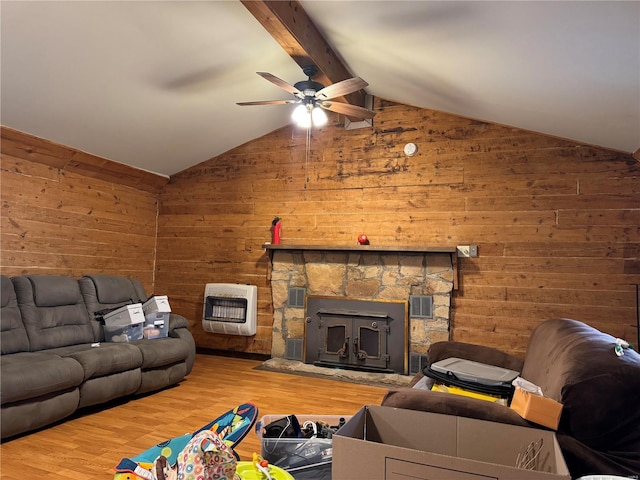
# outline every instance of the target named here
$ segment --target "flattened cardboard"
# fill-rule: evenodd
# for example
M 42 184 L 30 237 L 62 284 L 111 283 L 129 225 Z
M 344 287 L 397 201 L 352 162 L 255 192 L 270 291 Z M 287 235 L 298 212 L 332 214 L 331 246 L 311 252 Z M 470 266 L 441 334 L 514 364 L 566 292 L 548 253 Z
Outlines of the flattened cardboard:
M 554 433 L 550 431 L 516 426 L 446 415 L 380 406 L 365 406 L 333 436 L 333 451 L 332 480 L 397 480 L 411 478 L 426 480 L 516 479 L 521 480 L 569 480 L 570 476 Z M 535 471 L 516 468 L 516 462 L 528 447 L 541 442 Z

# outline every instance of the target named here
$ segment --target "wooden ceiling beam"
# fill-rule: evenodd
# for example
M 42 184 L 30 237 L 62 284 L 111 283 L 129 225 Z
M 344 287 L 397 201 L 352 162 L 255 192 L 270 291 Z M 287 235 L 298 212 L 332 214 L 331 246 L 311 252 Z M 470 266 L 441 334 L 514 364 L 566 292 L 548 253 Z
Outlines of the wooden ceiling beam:
M 318 73 L 313 79 L 325 86 L 354 77 L 349 71 L 313 23 L 297 0 L 283 1 L 253 0 L 241 0 L 241 2 L 301 68 L 313 64 L 318 68 Z M 365 107 L 365 93 L 363 90 L 335 99 L 352 105 Z

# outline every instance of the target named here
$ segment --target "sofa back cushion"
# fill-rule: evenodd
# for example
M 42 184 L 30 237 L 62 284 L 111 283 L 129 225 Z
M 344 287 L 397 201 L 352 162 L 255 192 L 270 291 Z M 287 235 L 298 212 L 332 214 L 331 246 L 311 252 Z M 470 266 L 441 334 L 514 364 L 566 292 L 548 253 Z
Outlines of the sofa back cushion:
M 522 372 L 522 377 L 540 386 L 544 395 L 562 403 L 563 390 L 568 385 L 575 384 L 604 375 L 611 375 L 627 364 L 632 356 L 622 357 L 616 356 L 614 350 L 616 339 L 612 336 L 602 332 L 580 321 L 565 318 L 548 320 L 539 325 L 532 334 L 528 345 Z
M 148 298 L 148 297 L 142 284 L 138 279 L 131 279 L 131 282 L 133 286 L 135 292 L 139 301 L 144 303 Z
M 542 323 L 531 336 L 525 359 L 522 376 L 540 386 L 545 395 L 563 404 L 559 432 L 566 433 L 590 447 L 600 451 L 628 451 L 629 446 L 640 452 L 640 354 L 628 348 L 621 357 L 615 354 L 616 338 L 581 322 L 569 319 L 553 319 Z
M 83 298 L 91 317 L 91 322 L 95 335 L 100 341 L 104 341 L 104 328 L 101 319 L 94 314 L 107 309 L 111 309 L 134 303 L 142 302 L 146 300 L 144 289 L 139 281 L 120 276 L 96 274 L 82 276 L 78 281 Z
M 9 277 L 1 276 L 0 316 L 1 354 L 7 354 L 25 351 L 29 351 L 29 342 L 18 305 L 16 296 L 13 284 Z
M 97 340 L 90 323 L 89 314 L 83 300 L 77 280 L 69 277 L 52 275 L 27 275 L 12 278 L 18 304 L 29 340 L 31 351 L 35 351 L 85 343 L 91 343 Z
M 125 277 L 110 275 L 94 274 L 84 276 L 78 281 L 83 298 L 90 313 L 92 313 L 109 308 L 114 308 L 129 304 L 141 302 L 146 299 L 143 287 L 138 280 L 133 281 Z
M 92 309 L 94 305 L 100 310 L 112 306 L 121 306 L 127 304 L 136 303 L 140 301 L 131 280 L 121 276 L 98 274 L 86 275 L 79 280 L 80 287 L 83 295 L 90 303 L 88 306 L 90 312 L 93 313 Z

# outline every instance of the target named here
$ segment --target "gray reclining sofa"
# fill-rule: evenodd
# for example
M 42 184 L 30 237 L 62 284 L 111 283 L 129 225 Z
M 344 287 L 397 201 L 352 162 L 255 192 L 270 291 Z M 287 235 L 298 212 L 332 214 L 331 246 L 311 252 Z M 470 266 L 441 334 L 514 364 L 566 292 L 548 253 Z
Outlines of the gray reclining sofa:
M 140 281 L 112 275 L 88 275 L 78 279 L 64 276 L 44 275 L 25 275 L 11 278 L 1 276 L 0 350 L 0 371 L 1 439 L 7 438 L 51 424 L 71 415 L 78 409 L 103 403 L 125 396 L 148 393 L 180 382 L 192 369 L 195 357 L 195 343 L 184 317 L 171 313 L 167 338 L 145 339 L 124 343 L 105 342 L 104 327 L 96 312 L 146 300 L 147 296 Z

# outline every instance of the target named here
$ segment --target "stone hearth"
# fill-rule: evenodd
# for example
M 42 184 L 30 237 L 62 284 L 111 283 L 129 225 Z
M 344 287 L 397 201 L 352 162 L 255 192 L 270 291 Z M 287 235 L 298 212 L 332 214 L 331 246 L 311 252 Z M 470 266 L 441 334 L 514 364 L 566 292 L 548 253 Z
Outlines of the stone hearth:
M 282 358 L 272 358 L 265 361 L 258 369 L 296 374 L 306 376 L 316 376 L 316 377 L 349 382 L 387 387 L 407 386 L 413 377 L 408 375 L 377 373 L 373 373 L 354 370 L 336 369 L 316 366 Z
M 291 307 L 289 301 L 289 288 L 304 288 L 307 295 L 331 296 L 354 299 L 408 301 L 411 295 L 424 295 L 433 297 L 432 318 L 413 318 L 409 315 L 408 352 L 423 355 L 431 343 L 449 339 L 451 294 L 454 283 L 454 252 L 422 252 L 350 250 L 342 251 L 302 248 L 279 246 L 271 249 L 272 260 L 271 283 L 274 317 L 271 356 L 275 358 L 287 358 L 287 340 L 304 340 L 305 328 L 305 307 Z

